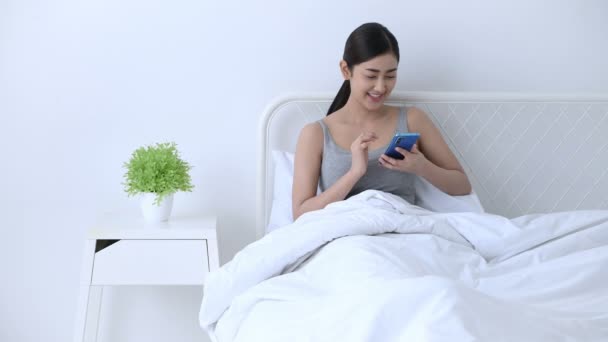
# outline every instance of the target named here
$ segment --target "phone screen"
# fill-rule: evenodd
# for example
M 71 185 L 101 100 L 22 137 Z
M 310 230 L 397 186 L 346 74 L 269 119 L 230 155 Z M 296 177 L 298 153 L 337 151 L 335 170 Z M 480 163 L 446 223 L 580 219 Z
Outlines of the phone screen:
M 417 141 L 420 135 L 419 133 L 399 133 L 394 136 L 385 153 L 386 155 L 395 159 L 403 160 L 404 156 L 395 150 L 396 146 L 402 148 L 410 152 L 412 148 Z

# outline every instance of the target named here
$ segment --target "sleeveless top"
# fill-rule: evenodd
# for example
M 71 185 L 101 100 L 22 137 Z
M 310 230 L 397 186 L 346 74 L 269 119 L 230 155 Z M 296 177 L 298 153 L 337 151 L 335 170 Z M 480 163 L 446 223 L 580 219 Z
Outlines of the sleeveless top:
M 376 149 L 368 151 L 368 164 L 366 173 L 354 186 L 345 198 L 350 197 L 366 190 L 373 189 L 385 191 L 401 197 L 410 203 L 414 205 L 415 197 L 414 180 L 415 175 L 410 173 L 387 169 L 380 165 L 378 159 L 383 154 L 390 143 Z M 324 191 L 332 185 L 350 169 L 352 160 L 350 150 L 346 150 L 336 144 L 327 126 L 322 120 L 317 120 L 323 130 L 324 140 L 321 169 L 319 184 L 321 190 Z M 407 108 L 402 107 L 399 114 L 398 123 L 394 133 L 404 133 L 408 132 L 407 123 Z

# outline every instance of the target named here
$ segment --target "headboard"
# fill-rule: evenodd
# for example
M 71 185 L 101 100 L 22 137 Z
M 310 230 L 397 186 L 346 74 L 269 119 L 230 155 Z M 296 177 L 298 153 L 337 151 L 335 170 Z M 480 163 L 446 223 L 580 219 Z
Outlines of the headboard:
M 608 95 L 543 95 L 496 93 L 430 93 L 393 93 L 387 104 L 394 105 L 414 105 L 426 112 L 438 128 L 463 167 L 487 212 L 513 217 L 533 213 L 583 209 L 608 209 Z M 272 150 L 294 151 L 299 133 L 303 126 L 324 116 L 335 94 L 297 94 L 276 99 L 266 109 L 260 122 L 257 210 L 257 237 L 263 236 L 269 218 L 273 192 L 273 179 Z

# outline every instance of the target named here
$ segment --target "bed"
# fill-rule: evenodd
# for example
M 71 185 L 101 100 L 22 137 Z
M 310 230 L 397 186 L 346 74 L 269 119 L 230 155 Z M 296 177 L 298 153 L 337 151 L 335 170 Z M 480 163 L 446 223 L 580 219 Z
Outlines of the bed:
M 421 194 L 419 203 L 409 203 L 391 194 L 370 190 L 300 217 L 294 224 L 290 219 L 290 159 L 301 127 L 324 116 L 334 94 L 288 96 L 275 101 L 266 108 L 260 127 L 257 234 L 259 238 L 207 279 L 199 319 L 214 341 L 488 341 L 608 341 L 608 136 L 608 99 L 597 96 L 568 96 L 454 93 L 395 93 L 388 104 L 416 106 L 424 110 L 436 124 L 470 178 L 475 193 L 467 196 L 448 196 L 420 180 L 417 186 Z

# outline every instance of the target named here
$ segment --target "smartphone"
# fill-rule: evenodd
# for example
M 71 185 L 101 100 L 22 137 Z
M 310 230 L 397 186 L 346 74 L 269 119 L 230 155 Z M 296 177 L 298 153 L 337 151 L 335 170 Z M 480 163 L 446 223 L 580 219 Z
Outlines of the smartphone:
M 412 148 L 417 141 L 420 136 L 420 133 L 397 133 L 393 138 L 386 151 L 385 150 L 385 155 L 400 160 L 404 159 L 404 156 L 395 150 L 396 146 L 402 148 L 410 152 Z

